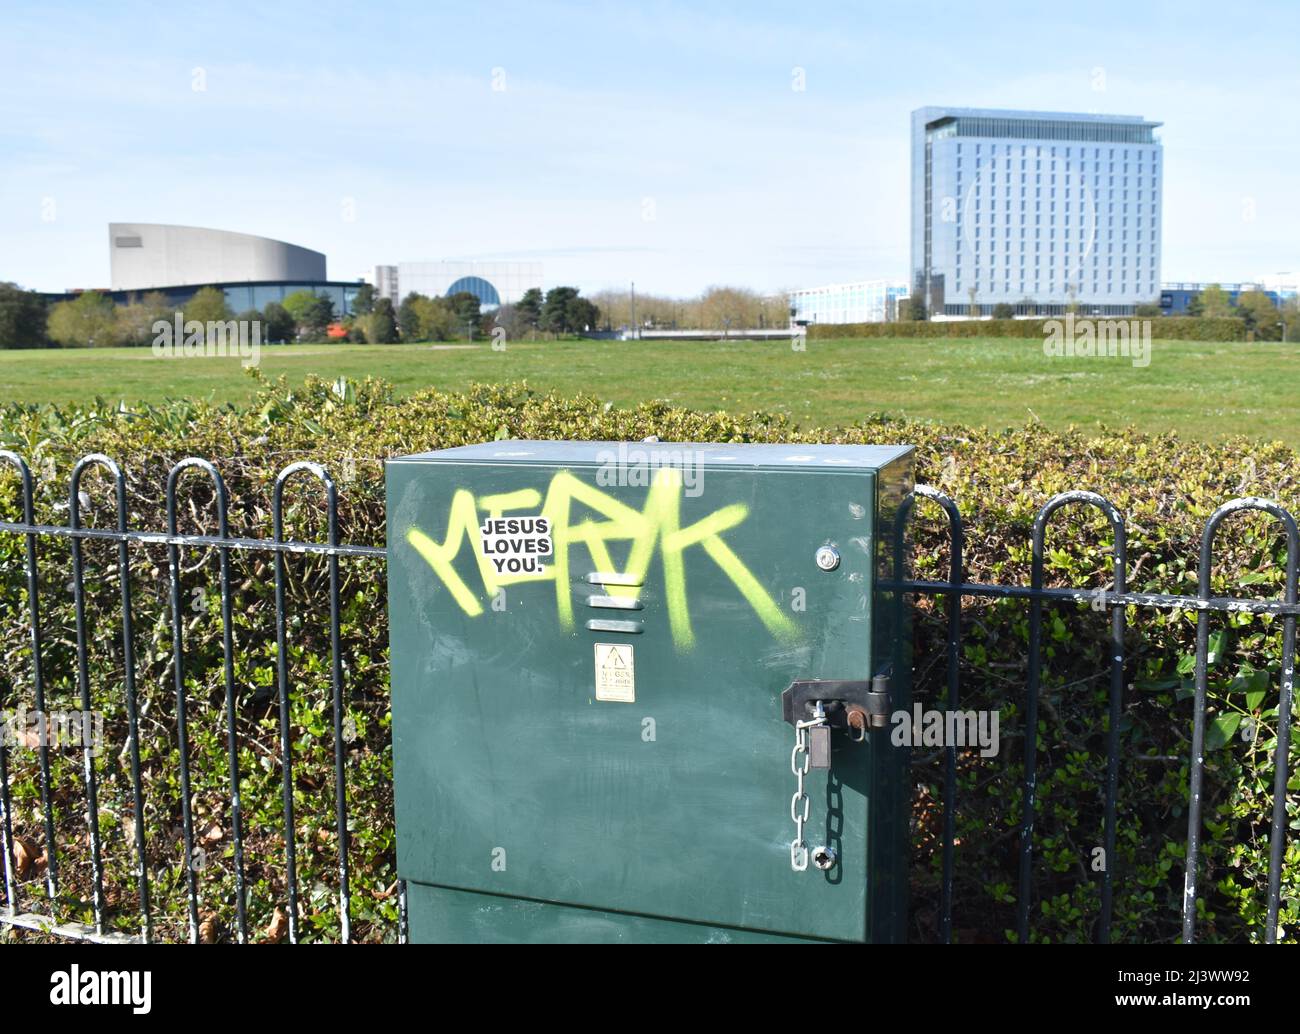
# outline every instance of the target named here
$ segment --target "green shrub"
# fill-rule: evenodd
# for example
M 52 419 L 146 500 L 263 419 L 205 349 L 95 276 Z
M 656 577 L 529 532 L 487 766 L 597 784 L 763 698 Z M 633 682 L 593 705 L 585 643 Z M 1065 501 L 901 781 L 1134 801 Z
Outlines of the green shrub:
M 0 282 L 0 349 L 31 348 L 46 344 L 46 328 L 47 315 L 45 300 L 34 291 L 27 291 L 10 282 Z
M 37 521 L 66 523 L 67 476 L 77 456 L 102 450 L 127 471 L 131 527 L 163 529 L 162 486 L 168 468 L 186 454 L 212 457 L 227 479 L 234 536 L 270 537 L 270 492 L 276 472 L 297 458 L 319 459 L 339 480 L 342 541 L 382 545 L 384 457 L 505 437 L 683 441 L 910 442 L 918 447 L 917 477 L 954 497 L 967 521 L 966 576 L 971 581 L 1029 584 L 1030 529 L 1037 509 L 1057 491 L 1087 487 L 1107 495 L 1127 516 L 1130 589 L 1193 594 L 1200 530 L 1216 506 L 1235 495 L 1266 495 L 1299 512 L 1295 453 L 1281 445 L 1232 440 L 1209 455 L 1200 443 L 1124 429 L 1048 432 L 1035 425 L 985 431 L 870 416 L 846 429 L 801 429 L 781 416 L 688 412 L 658 402 L 617 410 L 592 397 L 566 398 L 511 385 L 397 398 L 384 384 L 311 381 L 299 387 L 268 385 L 247 409 L 181 400 L 132 410 L 99 401 L 65 409 L 11 405 L 0 411 L 0 445 L 26 455 L 37 478 Z M 1177 940 L 1185 843 L 1193 615 L 1130 609 L 1120 775 L 1114 941 Z M 1040 941 L 1087 941 L 1098 911 L 1099 882 L 1089 863 L 1102 835 L 1109 621 L 1084 606 L 1046 606 L 1032 929 Z M 1199 939 L 1214 941 L 1262 940 L 1281 622 L 1235 614 L 1216 618 L 1207 757 Z M 1024 601 L 966 601 L 962 652 L 962 707 L 999 707 L 1003 749 L 995 758 L 960 754 L 954 927 L 959 940 L 1006 940 L 1014 922 L 1028 620 Z M 383 565 L 351 558 L 342 564 L 342 646 L 345 663 L 354 932 L 360 940 L 392 938 L 396 919 Z M 332 748 L 325 562 L 290 556 L 287 587 L 298 857 L 304 938 L 336 938 Z M 258 939 L 285 900 L 271 560 L 264 553 L 232 552 L 240 756 L 251 926 Z M 132 550 L 147 831 L 158 937 L 186 937 L 166 550 L 149 544 Z M 194 548 L 182 554 L 192 799 L 209 864 L 200 875 L 202 910 L 229 937 L 234 896 L 225 760 L 221 632 L 214 555 Z M 107 712 L 111 748 L 97 759 L 108 896 L 116 928 L 134 926 L 131 833 L 114 545 L 85 542 L 92 701 Z M 1285 543 L 1267 520 L 1246 515 L 1224 524 L 1215 554 L 1214 593 L 1274 597 L 1281 592 Z M 921 750 L 914 759 L 913 939 L 934 939 L 937 924 L 942 756 Z M 75 707 L 75 640 L 65 539 L 40 540 L 46 683 L 51 707 Z M 0 533 L 0 709 L 32 702 L 22 539 Z M 1110 561 L 1107 528 L 1095 512 L 1070 508 L 1051 523 L 1046 564 L 1047 584 L 1105 587 Z M 60 752 L 53 758 L 62 880 L 73 916 L 88 917 L 89 875 L 78 754 Z M 943 600 L 920 599 L 914 628 L 918 699 L 943 706 Z M 15 832 L 42 846 L 38 783 L 31 751 L 11 753 Z M 946 525 L 932 503 L 917 512 L 915 574 L 942 579 L 948 566 Z M 321 491 L 306 477 L 286 492 L 288 534 L 323 540 Z M 211 491 L 201 473 L 181 482 L 181 530 L 212 530 Z M 1300 846 L 1292 836 L 1283 883 L 1283 940 L 1300 940 Z M 101 527 L 114 519 L 108 481 L 87 473 L 85 520 Z M 18 513 L 17 479 L 0 474 L 0 515 Z M 23 896 L 39 898 L 40 881 L 27 878 Z M 1293 797 L 1287 813 L 1293 831 L 1300 821 Z

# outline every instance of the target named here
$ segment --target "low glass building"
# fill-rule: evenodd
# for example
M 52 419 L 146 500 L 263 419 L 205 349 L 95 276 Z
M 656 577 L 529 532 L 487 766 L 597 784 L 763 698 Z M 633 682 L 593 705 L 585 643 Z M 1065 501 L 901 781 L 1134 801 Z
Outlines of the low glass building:
M 799 325 L 812 324 L 837 324 L 867 322 L 881 322 L 896 319 L 898 302 L 908 296 L 909 290 L 906 281 L 879 279 L 820 286 L 792 291 L 789 296 L 792 322 Z
M 281 303 L 291 294 L 305 290 L 332 300 L 337 318 L 351 314 L 357 292 L 363 285 L 363 281 L 323 281 L 247 282 L 199 284 L 127 290 L 97 290 L 121 306 L 141 301 L 146 294 L 159 293 L 165 297 L 168 305 L 181 306 L 198 291 L 206 287 L 213 287 L 222 291 L 225 296 L 227 305 L 234 315 L 252 310 L 263 311 L 267 303 L 273 301 Z M 42 295 L 51 303 L 73 298 L 84 292 L 72 291 L 61 293 L 49 293 Z

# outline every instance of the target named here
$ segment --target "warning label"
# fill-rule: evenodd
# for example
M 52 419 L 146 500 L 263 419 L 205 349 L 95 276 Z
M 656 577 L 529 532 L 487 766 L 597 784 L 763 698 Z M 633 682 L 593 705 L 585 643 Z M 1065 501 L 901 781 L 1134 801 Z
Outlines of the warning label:
M 595 648 L 595 695 L 597 700 L 620 702 L 635 702 L 635 682 L 633 648 L 630 644 L 608 644 L 596 643 Z
M 540 516 L 530 517 L 490 518 L 484 521 L 480 529 L 482 553 L 498 575 L 521 574 L 541 574 L 545 569 L 543 559 L 554 554 L 549 519 Z

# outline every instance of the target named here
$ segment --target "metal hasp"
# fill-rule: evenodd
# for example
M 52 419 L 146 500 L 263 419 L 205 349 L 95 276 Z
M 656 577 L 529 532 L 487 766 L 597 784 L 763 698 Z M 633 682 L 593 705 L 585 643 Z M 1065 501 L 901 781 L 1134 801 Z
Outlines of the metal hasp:
M 409 939 L 418 942 L 798 941 L 891 942 L 906 939 L 908 751 L 879 726 L 887 710 L 909 708 L 908 614 L 892 585 L 901 578 L 895 520 L 913 484 L 911 447 L 498 441 L 395 459 L 387 463 L 387 540 L 397 874 L 406 884 Z M 786 723 L 796 698 L 823 698 L 824 725 L 814 704 L 802 731 Z M 872 676 L 889 673 L 888 692 Z
M 856 732 L 887 727 L 889 716 L 896 708 L 891 706 L 888 675 L 878 674 L 868 681 L 850 680 L 803 680 L 793 682 L 782 694 L 782 717 L 786 723 L 792 725 L 813 715 L 818 701 L 824 705 L 827 726 Z

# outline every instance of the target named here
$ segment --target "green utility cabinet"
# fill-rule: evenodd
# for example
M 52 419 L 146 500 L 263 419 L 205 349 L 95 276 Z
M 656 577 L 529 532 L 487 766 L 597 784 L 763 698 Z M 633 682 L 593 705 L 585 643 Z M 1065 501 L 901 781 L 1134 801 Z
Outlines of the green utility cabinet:
M 899 941 L 905 937 L 908 748 L 892 745 L 887 715 L 910 707 L 907 617 L 895 592 L 897 510 L 912 486 L 912 447 L 499 441 L 389 460 L 387 471 L 393 739 L 399 876 L 407 882 L 410 938 L 418 942 L 531 941 Z M 808 816 L 800 851 L 796 770 L 805 767 Z

